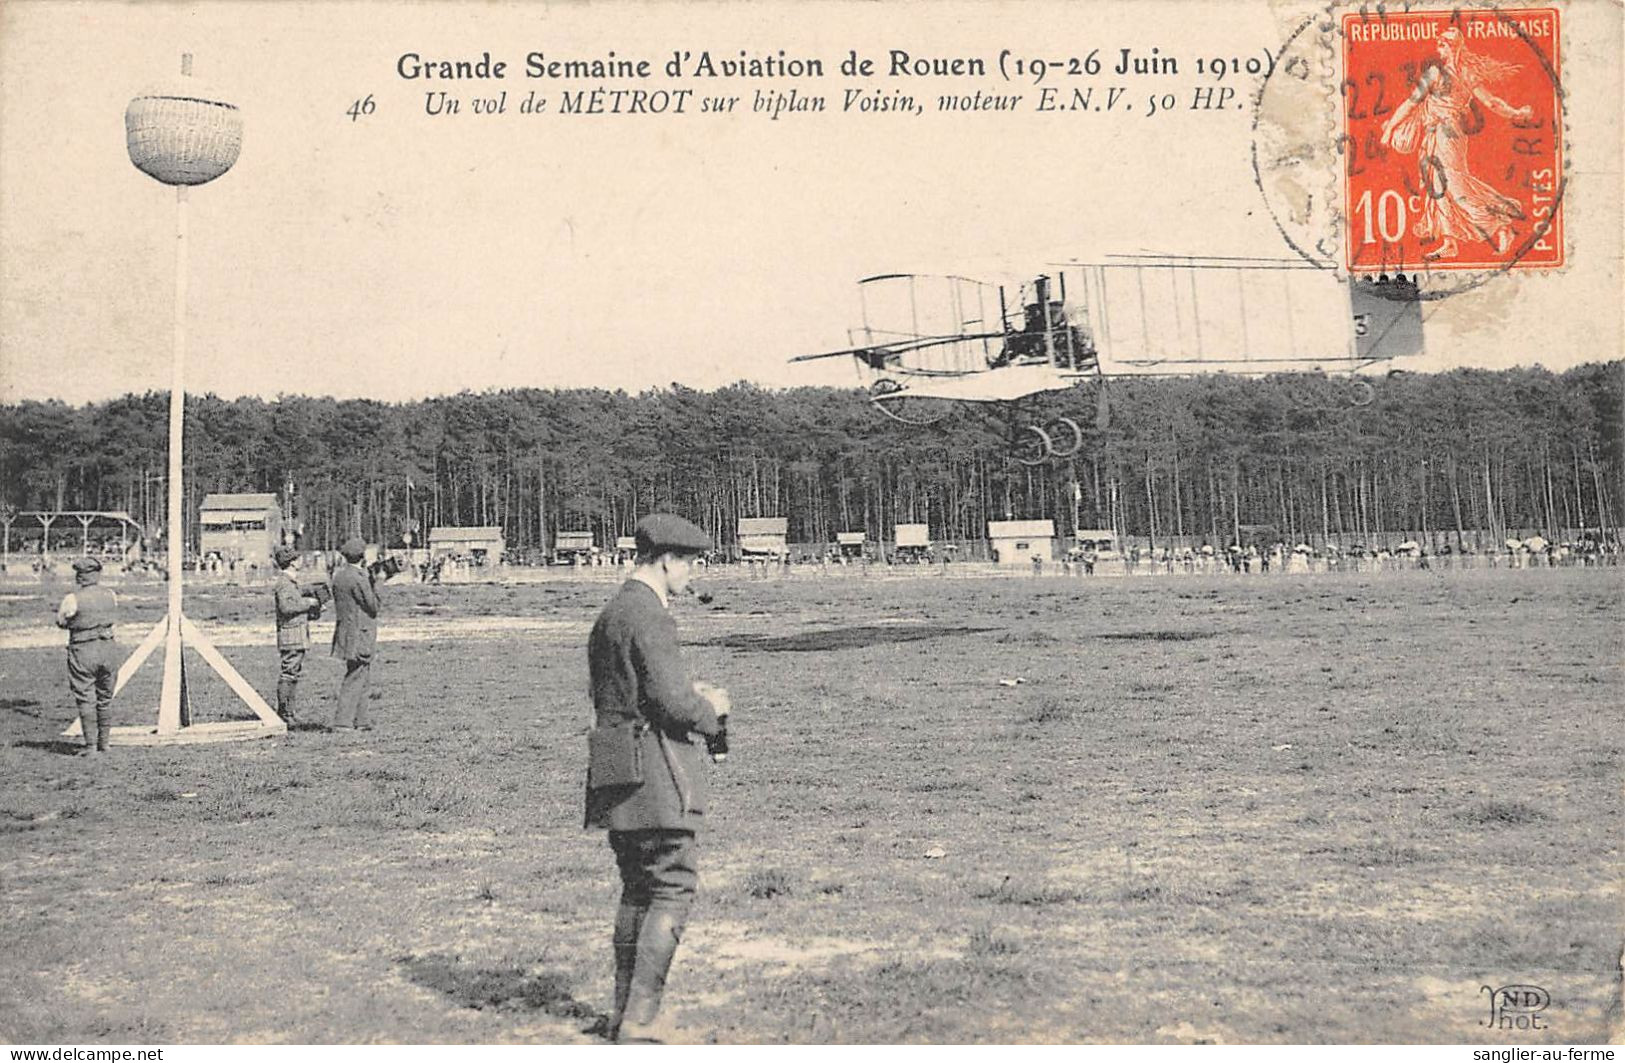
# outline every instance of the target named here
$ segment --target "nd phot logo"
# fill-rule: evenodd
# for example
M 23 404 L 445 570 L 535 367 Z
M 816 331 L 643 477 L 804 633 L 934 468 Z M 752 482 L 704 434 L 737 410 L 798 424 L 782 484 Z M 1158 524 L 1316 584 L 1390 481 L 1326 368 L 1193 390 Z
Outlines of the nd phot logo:
M 1480 991 L 1490 994 L 1489 1020 L 1484 1024 L 1494 1030 L 1507 1031 L 1530 1031 L 1548 1029 L 1549 1025 L 1540 1015 L 1551 1003 L 1550 993 L 1538 986 L 1526 984 L 1513 984 L 1500 987 L 1482 986 Z

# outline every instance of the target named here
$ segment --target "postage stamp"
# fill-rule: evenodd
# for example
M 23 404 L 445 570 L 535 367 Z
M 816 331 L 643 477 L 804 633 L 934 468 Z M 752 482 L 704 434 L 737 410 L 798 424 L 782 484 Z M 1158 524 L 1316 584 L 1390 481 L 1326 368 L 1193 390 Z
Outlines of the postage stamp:
M 1341 16 L 1342 61 L 1340 143 L 1343 162 L 1344 268 L 1353 273 L 1459 270 L 1551 269 L 1563 266 L 1563 115 L 1559 74 L 1560 18 L 1556 8 L 1470 9 L 1346 13 Z

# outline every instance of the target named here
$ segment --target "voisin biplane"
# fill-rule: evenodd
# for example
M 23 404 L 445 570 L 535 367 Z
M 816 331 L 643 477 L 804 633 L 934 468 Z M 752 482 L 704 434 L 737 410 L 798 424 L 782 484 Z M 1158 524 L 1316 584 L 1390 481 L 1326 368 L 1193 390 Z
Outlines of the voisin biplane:
M 877 411 L 907 424 L 932 424 L 964 402 L 1002 407 L 1008 416 L 1013 457 L 1031 465 L 1077 453 L 1085 436 L 1077 420 L 1067 417 L 1023 424 L 1021 411 L 1039 396 L 1085 386 L 1094 390 L 1096 428 L 1104 429 L 1110 420 L 1106 382 L 1113 377 L 1313 372 L 1346 376 L 1350 403 L 1367 406 L 1377 394 L 1370 379 L 1394 358 L 1422 354 L 1421 304 L 1415 281 L 1401 274 L 1348 280 L 1301 260 L 1130 255 L 1064 263 L 1015 288 L 957 275 L 893 273 L 859 281 L 861 320 L 842 349 L 794 357 L 792 362 L 841 357 L 852 359 Z

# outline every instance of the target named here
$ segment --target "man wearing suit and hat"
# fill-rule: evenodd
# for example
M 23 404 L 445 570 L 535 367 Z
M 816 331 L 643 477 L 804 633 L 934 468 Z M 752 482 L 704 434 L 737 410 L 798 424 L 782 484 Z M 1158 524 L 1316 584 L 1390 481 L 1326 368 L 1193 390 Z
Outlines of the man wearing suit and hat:
M 341 684 L 337 711 L 332 724 L 335 730 L 370 730 L 367 693 L 370 677 L 370 668 L 376 648 L 379 599 L 370 574 L 362 566 L 366 546 L 359 537 L 351 537 L 339 549 L 345 562 L 332 575 L 333 603 L 336 619 L 331 655 L 345 662 L 346 672 Z
M 614 929 L 615 995 L 608 1036 L 621 1042 L 659 1042 L 670 1034 L 658 1021 L 665 981 L 697 889 L 696 838 L 706 813 L 705 739 L 716 736 L 730 709 L 726 691 L 691 681 L 681 659 L 675 624 L 667 609 L 669 597 L 686 591 L 695 557 L 710 547 L 709 536 L 689 522 L 670 514 L 653 514 L 636 527 L 637 561 L 633 573 L 599 615 L 590 636 L 588 651 L 595 724 L 590 740 L 585 826 L 607 830 L 623 885 Z
M 320 603 L 317 598 L 306 595 L 296 583 L 301 566 L 299 552 L 291 545 L 278 545 L 273 552 L 273 560 L 279 570 L 274 585 L 274 603 L 280 667 L 277 689 L 277 713 L 290 727 L 297 726 L 296 694 L 304 660 L 309 646 L 309 620 L 319 615 Z
M 109 711 L 120 661 L 111 630 L 117 614 L 117 598 L 112 590 L 99 584 L 101 565 L 94 557 L 84 556 L 72 561 L 77 589 L 65 596 L 58 609 L 55 623 L 69 632 L 67 659 L 70 691 L 75 700 L 82 727 L 85 755 L 95 756 L 107 750 L 112 725 Z

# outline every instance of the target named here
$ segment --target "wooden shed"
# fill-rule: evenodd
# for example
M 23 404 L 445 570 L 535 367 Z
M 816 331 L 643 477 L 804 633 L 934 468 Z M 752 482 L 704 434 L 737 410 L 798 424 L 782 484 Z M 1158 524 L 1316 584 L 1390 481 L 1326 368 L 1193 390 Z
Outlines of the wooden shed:
M 865 555 L 866 533 L 862 531 L 837 532 L 837 548 L 840 556 L 846 558 L 861 558 Z
M 204 497 L 199 514 L 200 533 L 198 551 L 200 558 L 215 554 L 225 561 L 236 561 L 268 568 L 272 566 L 271 553 L 281 541 L 281 512 L 275 495 L 270 493 L 212 493 Z
M 1036 556 L 1048 561 L 1054 558 L 1054 525 L 1052 520 L 992 521 L 988 522 L 988 534 L 994 559 L 998 564 L 1013 566 L 1031 565 L 1032 558 Z
M 788 556 L 788 519 L 783 517 L 767 517 L 763 518 L 741 518 L 738 523 L 738 547 L 741 557 L 767 557 L 782 558 Z
M 562 531 L 556 532 L 553 556 L 554 563 L 567 563 L 586 564 L 597 550 L 592 531 Z
M 429 545 L 431 558 L 454 556 L 472 557 L 477 561 L 493 564 L 501 560 L 505 549 L 505 541 L 502 528 L 498 526 L 439 526 L 430 530 Z
M 918 562 L 928 559 L 931 553 L 931 543 L 928 525 L 923 523 L 902 523 L 895 525 L 895 556 L 899 561 Z

